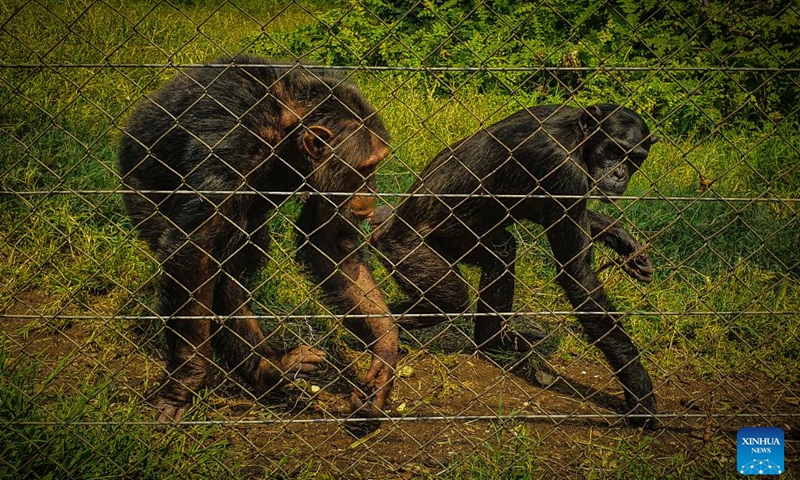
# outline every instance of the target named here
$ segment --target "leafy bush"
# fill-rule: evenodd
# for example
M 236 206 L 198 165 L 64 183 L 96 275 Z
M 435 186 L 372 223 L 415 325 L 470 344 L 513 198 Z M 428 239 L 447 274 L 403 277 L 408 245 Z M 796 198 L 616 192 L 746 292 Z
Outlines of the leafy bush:
M 777 74 L 762 69 L 798 67 L 798 19 L 789 2 L 751 2 L 747 0 L 690 2 L 664 2 L 653 0 L 555 0 L 539 3 L 493 0 L 349 0 L 341 7 L 320 15 L 318 21 L 286 33 L 263 34 L 252 40 L 256 51 L 279 59 L 291 55 L 300 60 L 333 65 L 381 66 L 428 70 L 405 79 L 420 88 L 439 95 L 451 95 L 459 91 L 474 93 L 499 92 L 512 94 L 529 103 L 572 100 L 579 103 L 609 101 L 633 104 L 637 109 L 664 121 L 662 127 L 674 134 L 715 131 L 722 123 L 755 124 L 775 121 L 792 114 L 798 87 L 790 73 Z M 409 77 L 408 72 L 396 71 L 385 74 Z M 499 67 L 512 69 L 501 71 L 485 70 Z M 441 67 L 469 70 L 447 70 Z

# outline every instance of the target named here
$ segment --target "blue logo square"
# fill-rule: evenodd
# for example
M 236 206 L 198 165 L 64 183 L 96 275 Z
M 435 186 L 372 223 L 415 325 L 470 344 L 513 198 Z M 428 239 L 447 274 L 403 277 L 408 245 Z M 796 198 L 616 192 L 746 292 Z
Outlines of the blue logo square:
M 784 456 L 784 433 L 782 429 L 777 427 L 744 427 L 738 430 L 737 439 L 737 470 L 740 474 L 749 475 L 780 475 L 785 471 Z

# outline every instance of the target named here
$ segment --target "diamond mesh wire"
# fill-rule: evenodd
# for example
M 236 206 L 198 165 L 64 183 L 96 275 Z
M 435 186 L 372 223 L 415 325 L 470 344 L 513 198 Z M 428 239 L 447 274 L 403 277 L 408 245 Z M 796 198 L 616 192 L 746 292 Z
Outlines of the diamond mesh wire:
M 394 478 L 461 477 L 716 477 L 733 473 L 737 428 L 776 425 L 786 431 L 786 468 L 797 469 L 800 319 L 798 76 L 798 6 L 793 2 L 598 2 L 392 1 L 373 0 L 256 2 L 246 0 L 121 2 L 16 0 L 0 6 L 0 444 L 0 472 L 9 478 L 142 477 Z M 612 194 L 562 186 L 566 170 L 584 180 L 595 175 L 591 141 L 572 142 L 584 113 L 601 103 L 635 111 L 659 139 L 625 191 Z M 619 374 L 596 346 L 615 330 L 588 339 L 580 319 L 613 319 L 630 337 L 654 387 L 660 428 L 640 430 L 626 400 Z M 364 397 L 377 335 L 395 349 L 394 387 L 386 405 L 371 416 L 353 410 L 352 392 Z M 149 101 L 170 127 L 145 124 L 136 166 L 158 165 L 143 187 L 120 172 L 117 157 L 135 112 Z M 362 126 L 341 137 L 305 137 L 318 111 L 306 94 L 323 84 L 323 98 Z M 530 113 L 522 124 L 571 120 L 565 128 L 515 132 L 491 127 L 510 115 L 536 105 L 557 105 L 543 118 Z M 397 210 L 387 234 L 351 212 L 370 197 Z M 327 354 L 306 380 L 278 355 L 301 345 Z M 542 175 L 519 155 L 527 143 L 546 142 L 563 160 Z M 382 120 L 391 139 L 369 124 L 338 91 L 353 84 Z M 165 384 L 180 394 L 186 414 L 179 423 L 158 422 Z M 499 320 L 517 348 L 483 348 L 476 330 Z M 358 328 L 387 315 L 388 304 L 400 329 L 396 346 L 390 329 L 359 336 Z M 653 264 L 652 282 L 640 282 L 628 274 L 634 247 Z M 172 79 L 188 93 L 180 111 L 156 91 Z M 374 171 L 354 165 L 383 143 L 391 146 Z M 159 142 L 185 142 L 185 159 L 160 157 Z M 150 214 L 131 219 L 124 198 L 145 198 Z M 565 283 L 584 300 L 604 291 L 612 304 L 568 302 Z M 185 298 L 166 312 L 162 288 L 170 281 Z M 280 386 L 258 383 L 270 365 L 287 371 Z M 610 220 L 595 229 L 579 214 L 585 205 Z M 461 148 L 457 143 L 476 135 L 500 149 Z M 309 149 L 336 150 L 336 157 L 309 166 Z M 528 189 L 513 189 L 509 171 L 529 174 Z M 242 53 L 273 59 L 266 63 L 223 60 Z M 617 135 L 606 148 L 631 150 L 626 138 Z M 142 225 L 155 220 L 157 227 L 149 242 Z M 429 166 L 440 151 L 445 173 Z M 216 73 L 199 81 L 196 68 Z

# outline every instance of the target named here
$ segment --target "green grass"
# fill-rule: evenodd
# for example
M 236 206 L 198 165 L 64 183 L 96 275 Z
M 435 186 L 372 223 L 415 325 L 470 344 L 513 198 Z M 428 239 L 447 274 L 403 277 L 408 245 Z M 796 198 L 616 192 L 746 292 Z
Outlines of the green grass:
M 196 427 L 160 432 L 136 422 L 151 421 L 149 409 L 142 411 L 142 404 L 131 400 L 126 392 L 109 380 L 82 385 L 78 388 L 65 388 L 56 384 L 70 358 L 66 357 L 50 371 L 41 371 L 38 359 L 27 356 L 12 358 L 4 347 L 0 347 L 0 461 L 0 478 L 125 478 L 162 479 L 229 478 L 240 468 L 240 460 L 231 451 L 229 441 L 214 428 Z M 194 410 L 197 419 L 203 418 L 207 410 L 201 407 Z
M 708 137 L 667 138 L 656 147 L 628 193 L 634 196 L 683 197 L 687 200 L 630 201 L 592 206 L 617 217 L 649 247 L 658 272 L 650 285 L 634 285 L 615 269 L 601 275 L 621 311 L 678 312 L 674 315 L 631 315 L 626 321 L 654 376 L 662 382 L 678 371 L 714 381 L 750 371 L 778 377 L 786 386 L 800 382 L 800 325 L 793 316 L 748 314 L 752 311 L 797 311 L 800 304 L 800 232 L 797 203 L 702 201 L 708 198 L 798 197 L 800 182 L 797 124 L 784 124 L 773 128 L 725 130 Z M 247 445 L 231 443 L 213 426 L 164 433 L 134 422 L 150 416 L 141 399 L 123 395 L 112 382 L 120 372 L 79 368 L 81 358 L 95 354 L 91 348 L 76 348 L 61 362 L 41 364 L 10 331 L 0 332 L 0 467 L 14 477 L 68 478 L 104 475 L 133 478 L 216 478 L 238 476 Z M 117 194 L 54 195 L 0 195 L 0 313 L 27 311 L 42 317 L 20 331 L 23 339 L 42 328 L 60 335 L 70 323 L 57 315 L 138 315 L 152 312 L 157 263 L 132 233 Z M 315 19 L 296 5 L 281 10 L 277 2 L 251 1 L 226 2 L 218 11 L 216 2 L 87 2 L 5 2 L 0 7 L 0 62 L 7 64 L 134 64 L 193 63 L 248 49 L 258 36 L 287 30 Z M 136 100 L 175 73 L 164 67 L 68 68 L 0 69 L 0 187 L 4 192 L 116 189 L 115 148 L 121 126 Z M 425 165 L 443 147 L 528 104 L 526 95 L 477 94 L 467 84 L 447 98 L 433 94 L 410 74 L 360 73 L 353 75 L 368 99 L 378 108 L 393 137 L 393 156 L 379 169 L 379 190 L 388 193 L 403 193 Z M 306 281 L 293 259 L 292 221 L 299 207 L 292 202 L 273 215 L 274 260 L 254 281 L 256 312 L 264 313 L 326 314 L 317 287 Z M 528 478 L 548 473 L 542 442 L 526 429 L 503 429 L 477 453 L 465 452 L 445 478 Z M 605 450 L 599 447 L 587 453 L 586 478 L 608 478 L 607 469 L 621 470 L 617 478 L 702 477 L 718 472 L 712 458 L 685 465 L 681 455 L 653 460 L 640 437 Z M 523 223 L 513 228 L 521 243 L 516 306 L 520 310 L 570 310 L 554 281 L 555 272 L 540 227 Z M 135 321 L 97 321 L 90 345 L 111 356 L 131 347 Z M 557 358 L 600 358 L 576 336 L 566 334 L 554 347 Z M 283 326 L 325 332 L 335 320 Z M 390 300 L 400 295 L 381 268 L 377 273 Z M 539 318 L 550 330 L 559 331 L 570 319 Z M 312 478 L 319 469 L 313 463 L 296 472 L 298 478 Z M 331 8 L 330 2 L 302 2 L 312 12 Z M 698 193 L 701 176 L 714 182 L 708 192 Z M 347 339 L 337 334 L 326 338 L 326 346 L 335 346 Z M 63 425 L 77 420 L 106 422 L 110 425 Z M 609 251 L 598 249 L 597 265 L 613 257 Z M 477 273 L 466 268 L 465 275 L 477 286 Z M 746 313 L 693 315 L 695 311 Z M 197 418 L 209 413 L 199 407 Z

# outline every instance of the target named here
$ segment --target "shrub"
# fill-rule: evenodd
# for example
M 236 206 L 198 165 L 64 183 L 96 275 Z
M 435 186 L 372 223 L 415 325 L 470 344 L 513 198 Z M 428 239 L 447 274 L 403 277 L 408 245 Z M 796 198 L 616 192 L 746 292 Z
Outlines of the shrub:
M 270 34 L 251 39 L 257 52 L 282 59 L 288 52 L 298 60 L 332 65 L 377 66 L 429 70 L 411 80 L 420 88 L 438 95 L 452 95 L 454 91 L 499 92 L 521 96 L 529 103 L 557 100 L 584 103 L 607 101 L 633 104 L 637 109 L 664 121 L 661 127 L 673 134 L 714 131 L 724 124 L 757 124 L 774 122 L 792 114 L 797 87 L 789 73 L 777 74 L 770 68 L 798 68 L 798 20 L 789 2 L 762 2 L 709 0 L 705 2 L 554 0 L 539 4 L 501 0 L 394 0 L 347 0 L 343 6 L 319 15 L 319 20 L 286 33 Z M 442 70 L 442 67 L 471 70 Z M 500 67 L 505 71 L 485 70 Z

